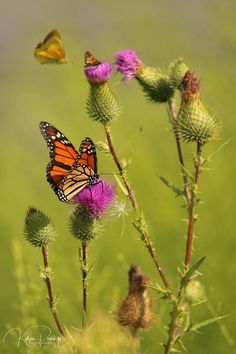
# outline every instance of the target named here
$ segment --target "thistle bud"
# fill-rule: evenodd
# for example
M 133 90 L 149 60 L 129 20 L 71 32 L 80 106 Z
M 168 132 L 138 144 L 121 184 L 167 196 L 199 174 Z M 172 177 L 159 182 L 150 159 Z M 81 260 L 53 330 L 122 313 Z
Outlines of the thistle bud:
M 183 89 L 182 94 L 182 102 L 180 110 L 178 114 L 177 121 L 177 129 L 179 133 L 182 140 L 188 142 L 197 142 L 202 145 L 208 142 L 217 136 L 219 132 L 219 126 L 216 122 L 214 117 L 212 117 L 202 103 L 200 99 L 199 81 L 193 74 L 188 71 L 185 75 L 182 81 L 182 85 Z
M 145 94 L 147 98 L 151 101 L 155 103 L 160 103 L 167 102 L 174 94 L 174 90 L 171 84 L 171 81 L 168 75 L 159 70 L 155 68 L 143 66 L 142 70 L 136 75 L 136 78 L 142 87 Z
M 118 118 L 120 111 L 120 107 L 117 99 L 112 92 L 107 82 L 112 73 L 112 65 L 107 62 L 102 62 L 98 60 L 90 53 L 86 51 L 85 56 L 85 67 L 84 71 L 90 85 L 90 91 L 89 96 L 87 102 L 87 110 L 90 117 L 94 120 L 99 122 L 103 124 L 108 124 L 114 119 Z
M 69 221 L 69 229 L 73 236 L 82 241 L 89 241 L 97 237 L 101 232 L 102 227 L 98 219 L 95 219 L 91 217 L 83 207 L 78 206 L 75 210 L 70 216 Z
M 185 61 L 181 58 L 180 58 L 174 62 L 170 65 L 170 77 L 171 83 L 174 88 L 178 88 L 180 91 L 182 88 L 182 81 L 187 71 L 189 70 L 187 65 Z
M 191 304 L 196 304 L 201 302 L 205 300 L 206 299 L 205 290 L 203 286 L 199 281 L 195 280 L 191 280 L 188 284 L 185 290 L 185 294 L 187 301 Z
M 46 246 L 54 240 L 55 236 L 55 230 L 50 218 L 40 211 L 35 208 L 29 208 L 25 219 L 24 230 L 24 235 L 27 241 L 31 244 L 36 247 L 41 247 Z
M 119 323 L 123 326 L 128 326 L 133 332 L 140 328 L 148 328 L 152 324 L 153 320 L 153 314 L 151 302 L 147 290 L 149 283 L 148 277 L 144 275 L 139 266 L 131 266 L 129 273 L 129 289 L 128 294 L 121 304 L 118 313 L 118 319 Z

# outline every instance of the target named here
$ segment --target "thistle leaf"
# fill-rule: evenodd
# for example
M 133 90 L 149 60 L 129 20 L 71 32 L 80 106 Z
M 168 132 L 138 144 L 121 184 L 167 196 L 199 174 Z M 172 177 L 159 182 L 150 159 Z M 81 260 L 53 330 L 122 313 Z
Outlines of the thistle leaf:
M 118 185 L 123 193 L 124 193 L 124 195 L 128 196 L 128 193 L 126 189 L 123 185 L 119 178 L 116 174 L 113 174 L 116 180 Z
M 185 287 L 188 283 L 191 278 L 194 274 L 204 261 L 206 257 L 203 257 L 201 258 L 187 270 L 185 274 L 183 275 L 182 279 L 181 283 L 182 281 L 182 287 Z
M 228 317 L 228 315 L 223 315 L 225 316 L 220 316 L 212 318 L 209 319 L 195 324 L 193 324 L 189 327 L 187 331 L 199 332 L 198 331 L 199 329 L 204 327 L 208 325 L 216 322 L 220 320 L 224 319 Z
M 175 186 L 170 182 L 162 176 L 159 176 L 160 180 L 171 190 L 176 194 L 176 197 L 180 196 L 184 196 L 184 191 Z

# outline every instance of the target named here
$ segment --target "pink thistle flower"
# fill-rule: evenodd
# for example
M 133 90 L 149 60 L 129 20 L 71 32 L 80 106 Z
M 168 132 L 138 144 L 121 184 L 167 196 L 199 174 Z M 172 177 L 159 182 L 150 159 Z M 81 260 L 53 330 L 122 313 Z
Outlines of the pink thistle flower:
M 89 186 L 85 188 L 74 197 L 74 201 L 80 205 L 87 213 L 92 219 L 96 219 L 100 217 L 106 213 L 109 208 L 114 202 L 115 194 L 115 190 L 114 186 L 109 185 L 108 183 L 100 180 L 98 180 L 96 184 Z
M 117 71 L 121 72 L 124 76 L 123 77 L 124 82 L 129 80 L 136 75 L 142 66 L 143 65 L 141 61 L 135 52 L 129 49 L 127 49 L 116 53 L 115 60 Z

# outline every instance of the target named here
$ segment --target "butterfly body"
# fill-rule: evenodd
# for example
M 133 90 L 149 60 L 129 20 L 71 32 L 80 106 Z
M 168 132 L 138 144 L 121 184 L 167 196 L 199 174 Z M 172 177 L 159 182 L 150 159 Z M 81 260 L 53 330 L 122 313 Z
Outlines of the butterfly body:
M 58 64 L 67 63 L 67 61 L 65 57 L 65 52 L 61 37 L 58 31 L 56 30 L 52 30 L 45 38 L 43 41 L 38 44 L 34 51 L 35 58 L 42 64 L 54 64 L 54 63 Z
M 97 173 L 97 162 L 95 146 L 91 139 L 87 137 L 82 142 L 78 152 L 64 134 L 63 134 L 51 124 L 44 121 L 40 123 L 40 130 L 49 148 L 50 161 L 46 168 L 46 172 L 47 180 L 59 199 L 64 202 L 73 202 L 73 197 L 82 190 L 87 187 L 96 184 L 99 177 Z

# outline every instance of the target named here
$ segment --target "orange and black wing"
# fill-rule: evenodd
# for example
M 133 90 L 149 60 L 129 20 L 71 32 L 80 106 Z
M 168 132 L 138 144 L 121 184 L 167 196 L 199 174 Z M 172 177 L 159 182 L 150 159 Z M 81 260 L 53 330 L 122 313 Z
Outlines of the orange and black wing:
M 46 170 L 47 180 L 54 191 L 58 196 L 58 189 L 60 186 L 62 181 L 69 171 L 71 170 L 72 166 L 79 155 L 71 143 L 64 134 L 63 134 L 51 124 L 44 121 L 40 123 L 40 130 L 50 150 L 50 158 L 51 160 L 48 164 Z
M 97 164 L 96 151 L 95 146 L 91 138 L 86 137 L 82 142 L 79 149 L 79 153 L 77 158 L 74 164 L 71 169 L 67 174 L 62 181 L 60 186 L 58 190 L 58 195 L 59 199 L 65 202 L 70 202 L 76 194 L 77 194 L 89 185 L 93 185 L 98 180 L 97 169 Z
M 90 167 L 80 164 L 74 164 L 72 168 L 64 178 L 58 190 L 58 198 L 62 201 L 67 203 L 72 201 L 73 203 L 73 197 L 82 191 L 82 190 L 90 185 L 96 184 L 98 177 Z
M 87 166 L 93 170 L 95 175 L 97 174 L 97 162 L 96 151 L 95 146 L 91 138 L 87 137 L 82 142 L 79 148 L 79 154 L 77 159 L 76 160 L 76 164 L 81 164 Z

